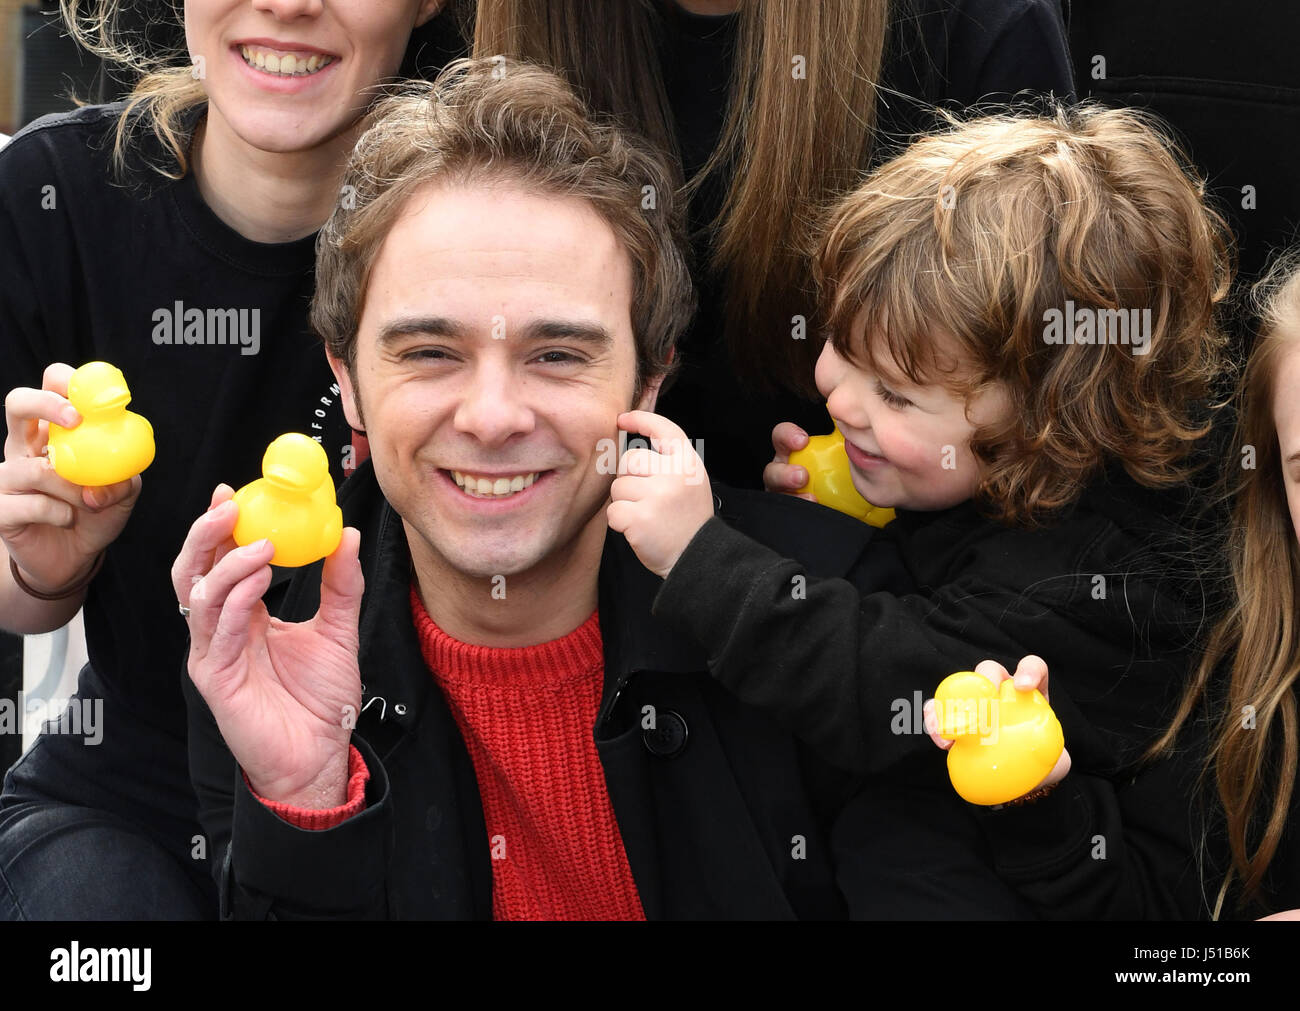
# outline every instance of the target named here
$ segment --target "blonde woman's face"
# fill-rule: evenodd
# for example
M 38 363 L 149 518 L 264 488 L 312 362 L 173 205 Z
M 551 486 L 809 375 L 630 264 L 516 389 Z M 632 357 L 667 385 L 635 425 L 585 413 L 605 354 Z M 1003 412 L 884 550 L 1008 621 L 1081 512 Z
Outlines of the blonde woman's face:
M 1274 419 L 1278 436 L 1286 494 L 1294 531 L 1300 539 L 1300 341 L 1294 341 L 1279 360 L 1274 399 Z
M 970 441 L 977 427 L 1001 417 L 1010 409 L 1005 392 L 999 389 L 979 395 L 970 403 L 941 385 L 916 386 L 898 374 L 879 374 L 851 363 L 839 355 L 828 340 L 817 364 L 815 376 L 819 390 L 827 399 L 827 409 L 845 438 L 852 480 L 859 493 L 875 506 L 930 511 L 952 507 L 973 497 L 982 477 L 979 462 L 970 450 Z
M 211 106 L 244 142 L 259 150 L 277 153 L 307 151 L 328 142 L 354 126 L 372 94 L 368 89 L 396 75 L 413 29 L 437 13 L 446 0 L 186 0 L 184 9 L 186 38 L 195 76 L 203 82 Z

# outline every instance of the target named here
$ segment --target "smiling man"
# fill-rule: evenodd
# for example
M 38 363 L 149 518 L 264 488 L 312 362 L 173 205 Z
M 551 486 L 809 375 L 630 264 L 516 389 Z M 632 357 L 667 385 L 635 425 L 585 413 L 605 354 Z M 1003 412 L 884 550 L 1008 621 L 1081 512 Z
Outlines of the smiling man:
M 567 86 L 545 70 L 484 60 L 455 65 L 433 87 L 388 100 L 353 155 L 342 204 L 321 236 L 313 320 L 325 341 L 353 426 L 366 432 L 372 454 L 339 496 L 349 526 L 336 553 L 271 591 L 270 544 L 236 547 L 230 537 L 238 510 L 224 486 L 193 528 L 173 571 L 176 594 L 189 607 L 192 769 L 227 918 L 330 917 L 572 919 L 838 917 L 854 904 L 837 886 L 830 825 L 854 784 L 816 761 L 775 723 L 702 676 L 707 658 L 655 621 L 650 608 L 659 584 L 606 522 L 613 476 L 600 464 L 624 411 L 652 409 L 693 302 L 670 175 L 659 157 L 614 127 L 593 122 Z M 871 529 L 841 516 L 808 533 L 814 506 L 781 496 L 711 490 L 704 484 L 690 507 L 770 539 L 824 574 L 840 574 L 862 554 Z
M 639 375 L 632 315 L 634 271 L 621 242 L 588 199 L 523 188 L 518 179 L 487 177 L 428 185 L 405 201 L 374 261 L 356 340 L 339 349 L 334 365 L 357 426 L 370 433 L 370 450 L 388 501 L 403 519 L 423 601 L 433 601 L 440 628 L 465 641 L 511 646 L 562 636 L 595 610 L 594 573 L 603 549 L 609 480 L 596 466 L 599 445 L 617 432 L 610 420 L 633 405 L 651 406 L 663 374 Z M 671 322 L 686 319 L 690 285 L 675 248 L 660 248 L 659 295 L 677 309 Z M 608 213 L 640 219 L 640 208 L 618 192 Z M 647 353 L 663 361 L 673 335 L 660 326 Z M 484 608 L 484 582 L 495 579 L 502 606 Z

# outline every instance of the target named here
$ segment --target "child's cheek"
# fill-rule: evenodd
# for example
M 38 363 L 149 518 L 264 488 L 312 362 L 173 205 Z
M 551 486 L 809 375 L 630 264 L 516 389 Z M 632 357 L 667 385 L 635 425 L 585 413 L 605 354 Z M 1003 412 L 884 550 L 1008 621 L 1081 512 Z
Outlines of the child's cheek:
M 882 441 L 881 451 L 897 469 L 919 477 L 940 473 L 944 458 L 943 448 L 935 442 L 925 439 L 905 430 L 896 433 L 889 446 Z

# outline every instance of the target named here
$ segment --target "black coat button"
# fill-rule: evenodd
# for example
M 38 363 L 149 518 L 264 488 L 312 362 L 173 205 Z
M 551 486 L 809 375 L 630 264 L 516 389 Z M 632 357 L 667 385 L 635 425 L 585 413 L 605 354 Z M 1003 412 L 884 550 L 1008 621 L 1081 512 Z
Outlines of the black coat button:
M 660 711 L 656 716 L 654 729 L 643 730 L 643 741 L 647 749 L 653 754 L 662 758 L 674 758 L 680 755 L 686 747 L 689 735 L 686 721 L 675 711 Z

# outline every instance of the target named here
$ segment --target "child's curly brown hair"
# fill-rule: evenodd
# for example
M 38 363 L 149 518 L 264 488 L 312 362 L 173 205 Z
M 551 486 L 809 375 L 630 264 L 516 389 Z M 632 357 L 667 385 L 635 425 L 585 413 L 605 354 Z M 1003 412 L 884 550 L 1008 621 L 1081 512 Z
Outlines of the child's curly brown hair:
M 1032 526 L 1072 503 L 1109 460 L 1116 460 L 1142 485 L 1162 488 L 1188 479 L 1192 447 L 1209 430 L 1215 381 L 1227 365 L 1218 308 L 1230 290 L 1235 252 L 1227 222 L 1205 200 L 1204 186 L 1154 119 L 1137 111 L 1088 105 L 1057 107 L 1052 117 L 1004 114 L 951 124 L 885 164 L 827 213 L 815 259 L 824 320 L 836 351 L 851 361 L 888 362 L 914 383 L 942 382 L 968 397 L 1001 380 L 1011 397 L 1012 411 L 1003 423 L 977 429 L 970 447 L 985 469 L 977 497 L 1002 522 Z M 1055 343 L 1070 302 L 1110 327 L 1113 341 L 1133 310 L 1150 312 L 1145 344 Z M 941 352 L 956 339 L 963 367 L 954 372 Z

